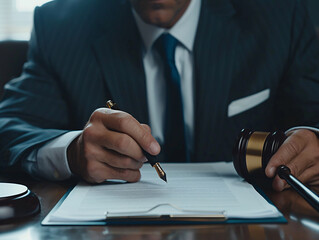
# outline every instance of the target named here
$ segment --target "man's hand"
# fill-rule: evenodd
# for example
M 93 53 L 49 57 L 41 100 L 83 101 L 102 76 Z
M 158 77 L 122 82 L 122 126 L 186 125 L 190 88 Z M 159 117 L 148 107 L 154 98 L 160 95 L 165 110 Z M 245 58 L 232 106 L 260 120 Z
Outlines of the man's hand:
M 89 182 L 99 183 L 109 179 L 119 179 L 131 182 L 135 182 L 139 180 L 141 175 L 139 170 L 147 160 L 143 154 L 141 147 L 151 154 L 156 155 L 160 152 L 160 146 L 151 134 L 150 127 L 144 124 L 140 124 L 137 120 L 127 113 L 120 111 L 113 110 L 105 108 L 100 108 L 93 112 L 81 135 L 70 144 L 67 152 L 69 165 L 72 172 Z
M 290 168 L 293 175 L 298 178 L 301 182 L 311 184 L 319 184 L 319 141 L 316 135 L 312 131 L 304 129 L 301 129 L 290 132 L 288 135 L 288 138 L 286 140 L 270 160 L 266 168 L 266 175 L 271 178 L 275 176 L 277 167 L 281 165 L 285 165 Z M 277 175 L 273 181 L 273 188 L 278 191 L 281 191 L 288 187 L 287 183 L 283 180 Z

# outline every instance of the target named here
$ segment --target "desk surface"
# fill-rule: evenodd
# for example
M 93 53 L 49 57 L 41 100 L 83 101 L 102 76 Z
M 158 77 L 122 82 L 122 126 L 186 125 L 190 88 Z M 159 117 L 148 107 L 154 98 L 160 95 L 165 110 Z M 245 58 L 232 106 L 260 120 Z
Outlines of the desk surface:
M 176 239 L 186 240 L 201 239 L 243 239 L 247 240 L 252 239 L 268 239 L 272 240 L 281 239 L 296 239 L 300 240 L 315 239 L 319 239 L 319 214 L 314 210 L 300 197 L 292 190 L 287 190 L 281 193 L 269 191 L 266 194 L 286 217 L 288 224 L 223 224 L 219 225 L 173 226 L 94 226 L 41 226 L 41 222 L 44 218 L 74 182 L 65 182 L 55 183 L 42 181 L 42 182 L 35 181 L 24 175 L 14 178 L 2 175 L 1 173 L 0 182 L 13 182 L 27 185 L 39 198 L 41 203 L 41 213 L 36 216 L 25 219 L 21 221 L 9 224 L 0 225 L 0 239 L 21 239 L 25 240 L 50 239 L 97 239 L 128 240 L 152 240 L 167 239 L 171 240 Z M 312 189 L 319 193 L 319 186 Z

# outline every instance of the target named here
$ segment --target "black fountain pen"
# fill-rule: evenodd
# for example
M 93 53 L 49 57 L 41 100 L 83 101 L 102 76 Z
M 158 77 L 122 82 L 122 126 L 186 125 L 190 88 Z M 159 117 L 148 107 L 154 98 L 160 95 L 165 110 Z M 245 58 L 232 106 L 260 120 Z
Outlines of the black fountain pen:
M 317 195 L 308 188 L 295 177 L 292 175 L 290 170 L 287 166 L 283 165 L 282 165 L 277 168 L 277 173 L 279 177 L 283 179 L 298 193 L 315 209 L 319 212 L 319 196 Z
M 167 182 L 166 174 L 160 165 L 160 164 L 157 160 L 156 156 L 154 156 L 150 154 L 143 149 L 142 148 L 143 153 L 148 160 L 152 167 L 154 167 L 157 172 L 158 175 L 163 181 Z M 115 104 L 112 100 L 108 100 L 106 104 L 106 106 L 110 109 L 119 110 L 116 103 Z

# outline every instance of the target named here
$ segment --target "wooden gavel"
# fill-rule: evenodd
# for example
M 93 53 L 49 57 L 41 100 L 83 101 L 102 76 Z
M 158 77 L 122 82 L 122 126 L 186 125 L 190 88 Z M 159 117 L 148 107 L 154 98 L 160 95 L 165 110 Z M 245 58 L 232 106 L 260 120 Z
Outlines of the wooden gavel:
M 265 169 L 270 159 L 286 139 L 287 137 L 282 131 L 270 132 L 260 132 L 243 129 L 238 136 L 233 149 L 233 163 L 236 170 L 239 175 L 252 184 L 256 182 L 257 179 L 266 179 Z M 282 165 L 277 168 L 277 175 L 283 179 L 314 208 L 319 212 L 319 197 L 302 183 L 294 176 L 292 175 L 290 169 L 286 166 Z

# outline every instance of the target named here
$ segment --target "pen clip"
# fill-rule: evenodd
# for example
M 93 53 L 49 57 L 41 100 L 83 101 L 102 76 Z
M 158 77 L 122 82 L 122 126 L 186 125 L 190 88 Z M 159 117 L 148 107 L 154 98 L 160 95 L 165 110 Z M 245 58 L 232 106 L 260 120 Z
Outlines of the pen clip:
M 106 107 L 110 109 L 116 110 L 120 110 L 119 109 L 116 103 L 111 100 L 108 100 L 106 103 Z

